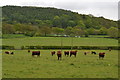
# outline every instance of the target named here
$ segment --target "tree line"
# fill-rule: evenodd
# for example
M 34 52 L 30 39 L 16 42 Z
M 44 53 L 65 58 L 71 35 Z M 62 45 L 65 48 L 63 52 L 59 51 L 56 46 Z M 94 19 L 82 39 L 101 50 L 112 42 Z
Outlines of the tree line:
M 3 34 L 23 34 L 27 36 L 47 36 L 48 34 L 51 35 L 61 35 L 78 36 L 85 36 L 87 37 L 89 35 L 108 35 L 112 37 L 117 37 L 118 35 L 117 21 L 110 20 L 103 17 L 94 17 L 94 16 L 90 14 L 90 15 L 79 14 L 75 12 L 70 11 L 61 9 L 46 7 L 48 8 L 42 7 L 38 7 L 14 6 L 3 6 L 2 9 L 2 18 L 3 24 L 2 31 L 3 29 Z

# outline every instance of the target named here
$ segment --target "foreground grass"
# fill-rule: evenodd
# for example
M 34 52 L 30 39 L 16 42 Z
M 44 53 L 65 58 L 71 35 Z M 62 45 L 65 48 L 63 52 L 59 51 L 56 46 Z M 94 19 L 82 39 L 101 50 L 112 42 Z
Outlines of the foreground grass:
M 65 57 L 63 54 L 62 59 L 63 60 L 59 61 L 58 62 L 57 57 L 56 55 L 52 56 L 51 57 L 50 50 L 41 50 L 41 56 L 39 57 L 32 57 L 30 52 L 29 54 L 27 51 L 28 50 L 17 50 L 19 51 L 15 51 L 14 50 L 15 54 L 14 56 L 10 55 L 4 54 L 4 50 L 3 53 L 3 74 L 3 78 L 117 78 L 118 76 L 118 51 L 114 51 L 114 50 L 110 52 L 109 51 L 101 50 L 96 50 L 97 54 L 99 52 L 106 52 L 106 55 L 104 60 L 99 60 L 98 58 L 98 54 L 96 55 L 89 54 L 85 56 L 83 53 L 85 51 L 83 50 L 78 51 L 77 57 L 75 58 L 74 56 L 70 57 Z
M 61 46 L 61 38 L 63 42 L 63 46 L 71 46 L 72 38 L 68 37 L 62 37 L 64 38 L 58 37 L 27 37 L 25 38 L 18 38 L 6 39 L 2 39 L 2 44 L 5 45 L 18 47 L 25 46 L 34 46 L 38 45 L 43 46 Z M 118 40 L 113 39 L 101 38 L 73 38 L 73 46 L 118 46 Z

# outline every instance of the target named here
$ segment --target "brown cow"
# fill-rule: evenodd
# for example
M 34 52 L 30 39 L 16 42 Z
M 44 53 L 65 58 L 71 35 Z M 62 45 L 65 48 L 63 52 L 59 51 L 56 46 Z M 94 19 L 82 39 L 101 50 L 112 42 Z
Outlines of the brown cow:
M 70 58 L 73 54 L 76 58 L 77 51 L 70 51 Z
M 40 56 L 40 51 L 32 51 L 32 56 L 36 55 L 39 56 Z
M 102 58 L 103 59 L 105 55 L 104 51 L 103 53 L 99 53 L 99 59 Z
M 61 61 L 62 53 L 61 51 L 57 51 L 57 55 L 59 61 L 60 59 Z
M 64 55 L 67 56 L 65 55 L 69 56 L 69 51 L 64 51 Z
M 55 51 L 53 51 L 51 52 L 52 56 L 55 55 Z
M 5 51 L 5 54 L 10 54 L 10 51 Z

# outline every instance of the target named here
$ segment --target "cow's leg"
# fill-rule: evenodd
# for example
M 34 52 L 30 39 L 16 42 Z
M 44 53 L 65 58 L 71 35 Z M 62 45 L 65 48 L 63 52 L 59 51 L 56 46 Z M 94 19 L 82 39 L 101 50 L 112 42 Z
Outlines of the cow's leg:
M 70 58 L 71 56 L 73 54 L 70 54 Z
M 61 56 L 60 59 L 61 61 Z
M 65 52 L 65 57 L 67 55 Z
M 58 55 L 58 59 L 59 61 L 59 57 Z
M 67 54 L 67 58 L 69 55 L 70 54 Z
M 102 59 L 104 58 L 103 56 Z
M 76 53 L 74 56 L 76 57 Z
M 100 60 L 100 55 L 99 58 Z

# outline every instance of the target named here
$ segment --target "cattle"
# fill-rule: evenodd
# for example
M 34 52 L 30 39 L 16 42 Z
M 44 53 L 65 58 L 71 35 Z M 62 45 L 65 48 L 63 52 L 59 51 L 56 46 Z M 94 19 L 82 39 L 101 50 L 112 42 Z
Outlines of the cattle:
M 104 51 L 103 53 L 99 53 L 99 59 L 102 58 L 103 59 L 105 55 Z
M 111 48 L 108 50 L 111 51 Z
M 76 58 L 77 51 L 70 51 L 70 58 L 73 54 Z
M 10 51 L 5 51 L 5 54 L 10 54 Z
M 62 52 L 61 51 L 57 51 L 57 54 L 58 60 L 61 60 L 62 56 Z
M 84 55 L 87 55 L 87 52 L 84 52 Z
M 69 51 L 64 51 L 64 55 L 66 56 L 69 56 Z
M 92 51 L 91 54 L 96 54 L 96 52 L 94 51 Z
M 40 51 L 32 51 L 32 56 L 36 56 L 34 55 L 40 56 Z
M 14 52 L 11 52 L 11 55 L 14 55 Z
M 55 55 L 55 51 L 52 51 L 51 54 L 52 56 Z
M 5 54 L 9 54 L 13 55 L 14 53 L 15 52 L 5 51 Z
M 30 53 L 30 50 L 28 50 L 28 53 Z

